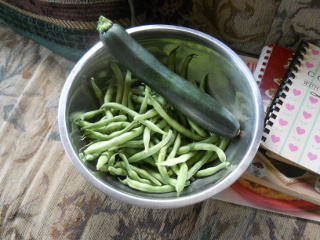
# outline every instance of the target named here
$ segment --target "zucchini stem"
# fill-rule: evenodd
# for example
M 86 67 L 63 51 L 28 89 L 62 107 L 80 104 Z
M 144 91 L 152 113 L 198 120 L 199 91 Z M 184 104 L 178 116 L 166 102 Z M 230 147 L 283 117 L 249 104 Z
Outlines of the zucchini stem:
M 100 16 L 99 21 L 98 19 L 97 29 L 99 33 L 101 33 L 105 32 L 111 28 L 113 24 L 113 22 L 112 21 L 108 19 L 103 16 Z

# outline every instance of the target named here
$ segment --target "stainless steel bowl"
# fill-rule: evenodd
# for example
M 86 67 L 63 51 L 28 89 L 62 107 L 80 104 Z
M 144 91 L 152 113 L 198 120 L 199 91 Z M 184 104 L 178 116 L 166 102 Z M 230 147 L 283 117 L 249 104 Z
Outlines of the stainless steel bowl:
M 89 84 L 90 79 L 93 75 L 99 81 L 108 70 L 105 64 L 112 58 L 100 42 L 91 48 L 78 62 L 68 76 L 62 91 L 59 104 L 58 116 L 60 135 L 65 150 L 72 163 L 79 173 L 91 184 L 106 194 L 122 201 L 139 206 L 153 208 L 174 208 L 194 204 L 205 200 L 224 190 L 237 180 L 248 167 L 257 151 L 261 137 L 263 125 L 263 108 L 259 91 L 253 76 L 243 61 L 226 45 L 214 38 L 201 32 L 182 27 L 165 25 L 150 25 L 146 26 L 136 27 L 127 30 L 131 35 L 146 48 L 156 54 L 162 50 L 166 51 L 174 46 L 180 46 L 179 51 L 180 55 L 185 56 L 190 53 L 195 53 L 199 55 L 190 67 L 188 74 L 190 79 L 198 79 L 205 73 L 209 73 L 208 89 L 209 93 L 233 113 L 239 120 L 242 131 L 241 136 L 232 139 L 226 153 L 227 159 L 231 164 L 230 168 L 219 172 L 212 176 L 196 180 L 177 197 L 175 192 L 163 194 L 150 194 L 134 190 L 122 184 L 111 177 L 96 172 L 94 166 L 81 161 L 78 156 L 79 145 L 73 138 L 71 125 L 69 118 L 71 113 L 75 111 L 89 111 L 98 107 Z M 161 54 L 157 57 L 161 58 Z

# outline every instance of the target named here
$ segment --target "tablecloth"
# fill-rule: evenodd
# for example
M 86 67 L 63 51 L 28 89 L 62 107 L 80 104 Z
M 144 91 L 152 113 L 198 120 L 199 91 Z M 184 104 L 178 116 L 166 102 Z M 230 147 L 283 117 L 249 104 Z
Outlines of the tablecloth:
M 146 239 L 302 239 L 320 239 L 320 223 L 229 203 L 214 199 L 209 199 L 201 203 L 176 209 L 150 209 L 134 206 L 109 197 L 86 182 L 74 168 L 65 153 L 59 137 L 57 118 L 58 103 L 61 90 L 68 74 L 75 64 L 32 41 L 19 35 L 3 24 L 0 24 L 0 181 L 0 239 Z

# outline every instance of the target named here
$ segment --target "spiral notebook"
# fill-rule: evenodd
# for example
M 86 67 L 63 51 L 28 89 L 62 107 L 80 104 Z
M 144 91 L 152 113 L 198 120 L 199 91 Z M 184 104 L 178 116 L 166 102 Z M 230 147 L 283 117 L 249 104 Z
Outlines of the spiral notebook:
M 254 76 L 258 83 L 261 96 L 263 101 L 264 109 L 264 113 L 268 113 L 267 112 L 281 82 L 292 59 L 294 55 L 294 51 L 276 44 L 269 44 L 262 49 L 256 68 L 254 72 Z
M 261 143 L 261 146 L 273 154 L 273 157 L 279 160 L 311 171 L 320 174 L 320 48 L 308 42 L 302 42 L 289 66 L 276 95 L 266 116 L 265 127 Z

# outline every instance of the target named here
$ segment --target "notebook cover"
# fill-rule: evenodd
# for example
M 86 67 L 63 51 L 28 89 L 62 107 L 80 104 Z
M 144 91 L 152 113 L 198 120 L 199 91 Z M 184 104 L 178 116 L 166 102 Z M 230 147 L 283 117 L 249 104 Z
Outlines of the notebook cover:
M 264 47 L 261 53 L 254 75 L 258 83 L 264 107 L 264 112 L 266 113 L 279 87 L 283 77 L 286 72 L 290 62 L 293 59 L 294 51 L 275 44 L 270 44 Z
M 282 83 L 274 99 L 266 117 L 266 125 L 261 145 L 265 148 L 280 156 L 279 160 L 287 161 L 319 174 L 320 172 L 320 48 L 310 43 L 303 42 L 297 51 L 286 73 Z

